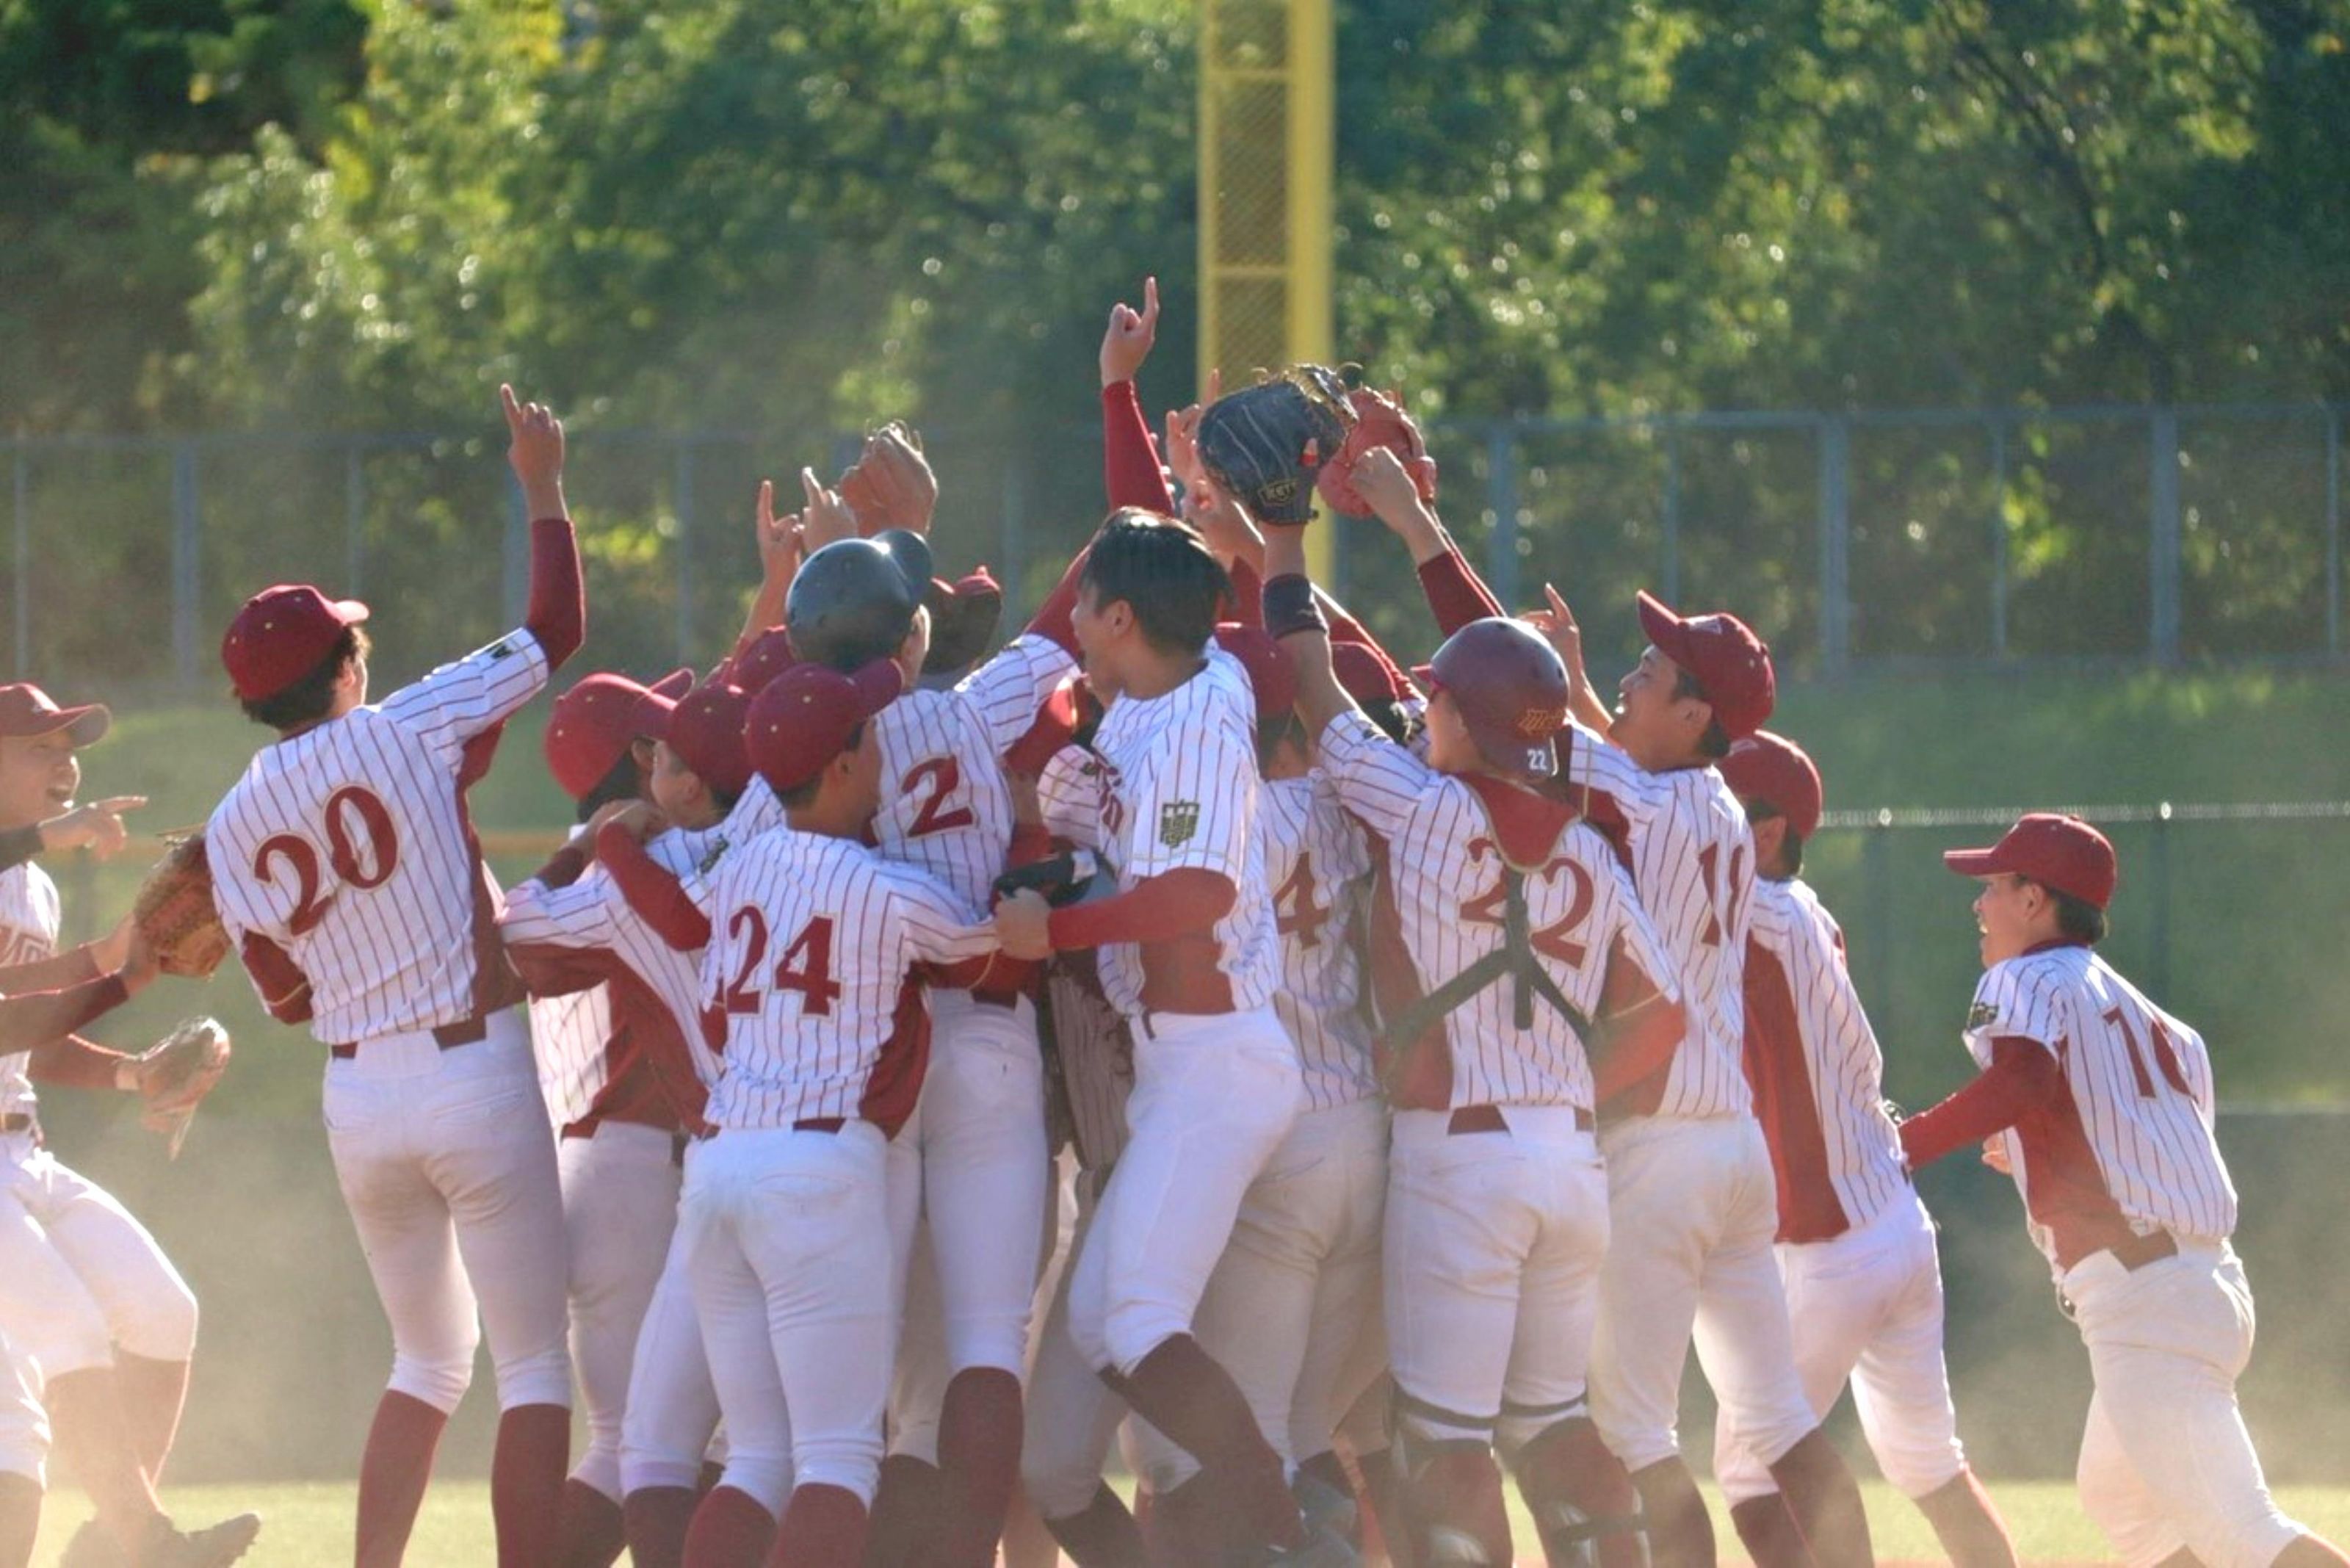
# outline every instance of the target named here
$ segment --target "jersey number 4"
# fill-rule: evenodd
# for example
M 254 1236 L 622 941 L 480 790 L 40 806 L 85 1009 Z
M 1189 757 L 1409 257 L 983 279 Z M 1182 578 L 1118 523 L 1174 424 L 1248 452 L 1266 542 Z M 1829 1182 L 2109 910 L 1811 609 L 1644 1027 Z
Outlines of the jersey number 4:
M 399 837 L 394 820 L 381 798 L 364 787 L 351 784 L 335 792 L 325 803 L 322 828 L 328 846 L 328 863 L 341 884 L 364 891 L 380 887 L 391 877 L 398 865 Z M 321 869 L 317 850 L 308 839 L 286 832 L 263 840 L 255 851 L 252 872 L 261 883 L 277 886 L 281 873 L 290 876 L 296 891 L 296 906 L 286 920 L 289 932 L 297 936 L 314 928 L 332 903 L 334 894 L 321 892 Z
M 812 918 L 788 945 L 768 979 L 775 990 L 800 992 L 804 1013 L 828 1017 L 843 988 L 832 976 L 833 919 L 819 916 Z M 742 944 L 743 955 L 734 981 L 725 989 L 723 1002 L 729 1014 L 754 1015 L 762 1008 L 758 981 L 769 941 L 766 921 L 757 906 L 739 907 L 728 921 L 729 936 Z
M 1295 938 L 1300 950 L 1310 950 L 1319 944 L 1319 932 L 1329 918 L 1330 907 L 1315 899 L 1315 880 L 1309 852 L 1299 852 L 1293 873 L 1274 895 L 1278 935 Z

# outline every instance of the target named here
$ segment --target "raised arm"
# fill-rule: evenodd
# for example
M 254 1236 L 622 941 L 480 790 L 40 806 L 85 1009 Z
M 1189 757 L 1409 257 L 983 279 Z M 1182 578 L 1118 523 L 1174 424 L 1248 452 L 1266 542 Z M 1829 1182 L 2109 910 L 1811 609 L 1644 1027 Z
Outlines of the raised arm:
M 1293 659 L 1297 683 L 1297 710 L 1309 735 L 1320 736 L 1335 716 L 1360 710 L 1337 679 L 1332 663 L 1329 631 L 1308 576 L 1303 527 L 1270 527 L 1264 530 L 1264 602 L 1266 628 L 1282 642 Z
M 1154 344 L 1160 306 L 1155 277 L 1148 277 L 1144 286 L 1144 304 L 1139 312 L 1121 301 L 1113 306 L 1099 349 L 1106 491 L 1111 509 L 1132 506 L 1171 516 L 1176 509 L 1148 422 L 1141 408 L 1134 379 Z
M 583 584 L 575 533 L 568 516 L 562 483 L 566 441 L 561 422 L 542 404 L 519 402 L 511 386 L 501 386 L 502 405 L 510 431 L 509 462 L 521 486 L 531 522 L 531 576 L 525 627 L 543 649 L 550 671 L 567 661 L 584 640 L 586 616 Z

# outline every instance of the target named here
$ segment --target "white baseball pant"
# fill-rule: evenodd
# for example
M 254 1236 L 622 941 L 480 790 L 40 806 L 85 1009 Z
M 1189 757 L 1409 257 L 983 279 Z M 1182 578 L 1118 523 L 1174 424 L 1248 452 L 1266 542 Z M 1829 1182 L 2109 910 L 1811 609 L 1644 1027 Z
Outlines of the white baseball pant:
M 1732 1440 L 1773 1464 L 1819 1424 L 1796 1374 L 1784 1293 L 1774 1252 L 1777 1222 L 1774 1177 L 1759 1122 L 1743 1115 L 1700 1118 L 1637 1116 L 1601 1130 L 1614 1238 L 1601 1275 L 1599 1313 L 1592 1355 L 1592 1415 L 1607 1447 L 1634 1472 L 1676 1456 L 1679 1379 L 1692 1339 Z
M 828 1485 L 849 1490 L 869 1508 L 878 1480 L 898 1310 L 888 1213 L 885 1137 L 871 1123 L 852 1119 L 835 1132 L 783 1128 L 723 1130 L 700 1151 L 687 1177 L 681 1224 L 698 1319 L 728 1435 L 726 1482 L 763 1501 L 799 1485 Z
M 1777 1246 L 1798 1374 L 1814 1415 L 1823 1420 L 1849 1381 L 1864 1434 L 1887 1480 L 1908 1498 L 1921 1498 L 1950 1483 L 1964 1467 L 1944 1355 L 1944 1298 L 1932 1220 L 1914 1192 L 1906 1189 L 1866 1223 L 1825 1241 Z M 1717 1430 L 1716 1474 L 1724 1495 L 1733 1504 L 1776 1491 L 1777 1486 L 1757 1457 L 1732 1443 L 1724 1425 Z
M 1342 1366 L 1356 1346 L 1361 1322 L 1377 1302 L 1387 1167 L 1388 1117 L 1380 1103 L 1367 1100 L 1329 1109 L 1303 1111 L 1244 1196 L 1230 1242 L 1211 1278 L 1196 1315 L 1195 1335 L 1241 1387 L 1263 1434 L 1288 1467 L 1327 1448 L 1336 1418 L 1352 1400 L 1338 1388 Z M 1136 1434 L 1144 1474 L 1160 1495 L 1171 1491 L 1200 1469 L 1191 1455 L 1143 1423 Z M 1314 1446 L 1301 1449 L 1294 1431 L 1303 1407 Z
M 2236 1403 L 2235 1382 L 2249 1360 L 2255 1330 L 2253 1302 L 2241 1263 L 2226 1242 L 2181 1241 L 2178 1254 L 2129 1272 L 2108 1251 L 2100 1251 L 2069 1270 L 2060 1283 L 2090 1355 L 2095 1383 L 2076 1474 L 2084 1506 L 2131 1568 L 2152 1564 L 2186 1549 L 2209 1568 L 2264 1568 L 2304 1530 L 2277 1510 Z
M 1134 1019 L 1136 1083 L 1128 1106 L 1130 1137 L 1113 1169 L 1095 1222 L 1076 1259 L 1070 1299 L 1070 1333 L 1090 1366 L 1129 1374 L 1159 1343 L 1191 1330 L 1201 1298 L 1232 1231 L 1244 1195 L 1288 1131 L 1305 1099 L 1295 1048 L 1274 1013 L 1268 1008 L 1230 1014 L 1193 1015 L 1154 1013 Z
M 0 1332 L 0 1471 L 27 1478 L 39 1487 L 46 1488 L 46 1459 L 51 1441 L 45 1412 L 35 1396 L 36 1371 L 5 1334 Z
M 697 1316 L 681 1226 L 672 1236 L 663 1267 L 642 1318 L 626 1398 L 619 1471 L 624 1495 L 651 1487 L 695 1489 L 720 1419 L 720 1409 Z M 779 1513 L 789 1486 L 787 1472 L 772 1494 L 751 1493 L 771 1513 Z M 691 1170 L 707 1143 L 690 1144 L 685 1155 L 685 1181 L 690 1184 Z
M 0 1327 L 46 1378 L 110 1365 L 115 1348 L 149 1359 L 184 1362 L 193 1354 L 198 1315 L 195 1297 L 149 1232 L 118 1200 L 47 1154 L 30 1131 L 0 1136 L 0 1277 L 9 1283 L 0 1294 Z
M 1596 1141 L 1573 1106 L 1501 1106 L 1507 1131 L 1453 1132 L 1454 1112 L 1400 1110 L 1394 1115 L 1383 1260 L 1383 1301 L 1402 1431 L 1429 1440 L 1493 1442 L 1506 1455 L 1580 1408 L 1586 1392 L 1599 1274 L 1611 1232 L 1606 1179 Z
M 925 1223 L 916 1225 L 915 1242 L 907 1268 L 901 1318 L 894 1361 L 889 1405 L 887 1452 L 936 1466 L 941 1409 L 950 1378 L 940 1281 Z
M 616 1501 L 624 1496 L 619 1466 L 625 1413 L 640 1330 L 670 1250 L 682 1184 L 676 1135 L 657 1127 L 609 1121 L 598 1124 L 589 1136 L 558 1138 L 557 1159 L 568 1251 L 570 1345 L 585 1410 L 588 1443 L 573 1465 L 571 1476 Z
M 1097 1217 L 1103 1174 L 1081 1169 L 1075 1173 L 1069 1202 L 1073 1228 L 1051 1282 L 1051 1294 L 1038 1331 L 1029 1375 L 1022 1455 L 1022 1485 L 1037 1513 L 1045 1520 L 1066 1519 L 1082 1511 L 1095 1499 L 1109 1449 L 1128 1408 L 1078 1348 L 1068 1329 L 1069 1301 L 1076 1259 Z
M 374 1037 L 327 1064 L 323 1110 L 338 1178 L 393 1334 L 394 1359 L 389 1387 L 445 1412 L 453 1411 L 470 1384 L 476 1347 L 487 1334 L 501 1407 L 571 1404 L 566 1297 L 567 1250 L 554 1134 L 548 1126 L 523 1009 L 492 1014 L 484 1039 L 443 1050 L 428 1031 Z

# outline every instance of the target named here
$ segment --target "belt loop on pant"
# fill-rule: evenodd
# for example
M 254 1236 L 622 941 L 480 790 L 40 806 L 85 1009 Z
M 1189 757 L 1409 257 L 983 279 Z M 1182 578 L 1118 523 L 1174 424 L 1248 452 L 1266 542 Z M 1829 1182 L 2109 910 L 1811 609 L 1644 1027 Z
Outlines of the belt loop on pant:
M 847 1124 L 847 1118 L 840 1116 L 825 1116 L 800 1119 L 792 1124 L 792 1130 L 825 1134 L 837 1134 Z
M 1503 1132 L 1510 1130 L 1500 1106 L 1491 1104 L 1481 1104 L 1457 1107 L 1451 1113 L 1447 1126 L 1448 1136 L 1458 1136 Z
M 2158 1262 L 2176 1256 L 2179 1249 L 2175 1236 L 2166 1230 L 2158 1230 L 2143 1236 L 2134 1235 L 2108 1249 L 2127 1272 L 2135 1272 Z
M 486 1037 L 487 1013 L 478 1013 L 465 1019 L 432 1028 L 430 1033 L 439 1049 L 445 1051 L 479 1042 Z M 349 1060 L 356 1057 L 359 1043 L 343 1043 L 330 1045 L 329 1054 L 334 1060 Z

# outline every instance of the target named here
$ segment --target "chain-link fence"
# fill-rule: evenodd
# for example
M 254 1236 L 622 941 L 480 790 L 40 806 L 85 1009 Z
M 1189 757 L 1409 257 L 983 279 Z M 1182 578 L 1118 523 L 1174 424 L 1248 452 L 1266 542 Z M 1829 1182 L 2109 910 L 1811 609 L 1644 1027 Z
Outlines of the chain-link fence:
M 2074 661 L 2334 660 L 2342 658 L 2342 404 L 1891 413 L 1711 413 L 1637 420 L 1452 421 L 1432 428 L 1447 518 L 1507 601 L 1531 601 L 1546 578 L 1570 589 L 1596 638 L 1630 641 L 1630 587 L 1649 585 L 1672 601 L 1735 607 L 1759 626 L 1794 678 L 1887 669 Z M 211 684 L 213 640 L 241 597 L 268 582 L 308 577 L 380 600 L 418 634 L 402 645 L 452 648 L 492 634 L 519 613 L 526 566 L 524 520 L 492 434 L 463 436 L 317 434 L 16 438 L 0 443 L 12 479 L 0 642 L 18 672 L 148 686 Z M 746 526 L 756 480 L 843 455 L 843 441 L 596 431 L 575 431 L 569 488 L 587 539 L 595 660 L 635 669 L 710 660 L 730 641 L 754 567 Z M 993 563 L 1020 602 L 1032 602 L 1100 516 L 1098 431 L 1085 426 L 1000 434 L 947 425 L 929 432 L 943 488 L 940 545 L 948 564 Z M 1424 637 L 1406 563 L 1373 524 L 1336 524 L 1338 586 L 1382 629 Z

